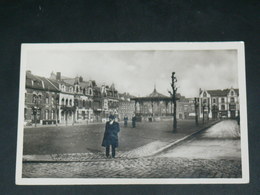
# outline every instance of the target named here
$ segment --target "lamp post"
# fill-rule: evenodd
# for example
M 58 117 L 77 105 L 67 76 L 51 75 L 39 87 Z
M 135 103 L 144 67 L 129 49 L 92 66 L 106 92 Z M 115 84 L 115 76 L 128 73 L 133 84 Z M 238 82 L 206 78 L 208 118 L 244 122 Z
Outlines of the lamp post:
M 58 94 L 56 94 L 55 101 L 55 109 L 56 115 L 55 119 L 56 123 L 55 121 L 57 127 L 58 123 L 58 108 L 59 102 L 59 98 Z
M 173 133 L 176 133 L 177 131 L 177 127 L 176 112 L 176 106 L 177 108 L 176 101 L 176 95 L 177 89 L 176 85 L 177 79 L 175 76 L 175 72 L 172 72 L 172 77 L 171 75 L 172 81 L 171 85 L 172 89 L 172 93 L 171 91 L 168 91 L 170 94 L 172 98 L 172 101 L 174 105 L 173 120 Z
M 33 116 L 34 114 L 34 118 L 35 128 L 37 125 L 36 126 L 37 123 L 37 115 L 39 108 L 39 95 L 38 94 L 36 95 L 35 93 L 34 98 L 34 105 L 32 106 Z
M 194 98 L 194 102 L 195 114 L 195 121 L 197 127 L 198 125 L 198 110 L 199 102 L 199 98 Z
M 210 99 L 208 97 L 207 108 L 208 108 L 207 115 L 207 121 L 209 121 L 210 107 Z
M 203 125 L 205 122 L 205 109 L 206 105 L 204 101 L 202 106 L 203 118 Z

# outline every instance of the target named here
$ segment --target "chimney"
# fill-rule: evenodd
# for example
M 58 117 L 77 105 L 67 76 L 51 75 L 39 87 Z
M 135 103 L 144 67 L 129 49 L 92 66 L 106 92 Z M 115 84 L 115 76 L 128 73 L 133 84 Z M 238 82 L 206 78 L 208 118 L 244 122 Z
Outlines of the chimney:
M 61 72 L 57 72 L 56 76 L 56 80 L 60 81 L 61 79 Z

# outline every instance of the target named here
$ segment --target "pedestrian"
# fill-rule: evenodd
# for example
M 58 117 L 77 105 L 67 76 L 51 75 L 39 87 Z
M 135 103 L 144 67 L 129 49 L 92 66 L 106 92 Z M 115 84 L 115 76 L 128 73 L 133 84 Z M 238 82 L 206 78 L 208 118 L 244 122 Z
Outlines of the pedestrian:
M 119 123 L 117 122 L 115 122 L 115 116 L 111 115 L 109 117 L 109 121 L 107 122 L 106 123 L 104 135 L 102 143 L 103 148 L 104 147 L 106 147 L 106 156 L 107 158 L 110 157 L 110 146 L 112 149 L 112 158 L 115 158 L 116 151 L 115 153 L 115 148 L 118 147 L 118 133 L 120 130 Z
M 239 124 L 240 126 L 240 113 L 239 112 L 236 118 L 238 126 Z
M 124 127 L 127 127 L 128 123 L 128 118 L 125 114 L 124 119 Z
M 135 128 L 136 126 L 136 118 L 135 113 L 132 118 L 132 127 Z

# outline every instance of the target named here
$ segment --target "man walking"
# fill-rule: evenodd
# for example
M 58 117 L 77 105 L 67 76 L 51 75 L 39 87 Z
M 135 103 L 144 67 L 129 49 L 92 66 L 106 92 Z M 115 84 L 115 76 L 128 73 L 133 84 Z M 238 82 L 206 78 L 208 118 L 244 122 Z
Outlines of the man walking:
M 109 117 L 109 121 L 107 122 L 106 123 L 104 135 L 102 143 L 103 148 L 104 147 L 106 147 L 106 157 L 110 157 L 110 147 L 112 147 L 112 158 L 115 158 L 115 148 L 118 147 L 118 133 L 120 130 L 119 123 L 115 122 L 115 116 L 111 115 Z

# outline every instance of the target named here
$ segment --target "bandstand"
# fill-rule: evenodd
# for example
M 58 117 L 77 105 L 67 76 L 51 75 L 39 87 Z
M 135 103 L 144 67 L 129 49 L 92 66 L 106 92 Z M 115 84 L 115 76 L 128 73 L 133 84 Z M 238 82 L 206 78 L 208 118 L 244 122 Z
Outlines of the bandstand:
M 156 88 L 154 88 L 154 90 L 150 95 L 143 97 L 135 97 L 130 99 L 135 101 L 135 112 L 136 116 L 144 120 L 147 120 L 152 121 L 156 119 L 154 118 L 159 118 L 163 117 L 172 116 L 173 112 L 173 110 L 172 97 L 163 95 L 163 94 L 157 92 Z

